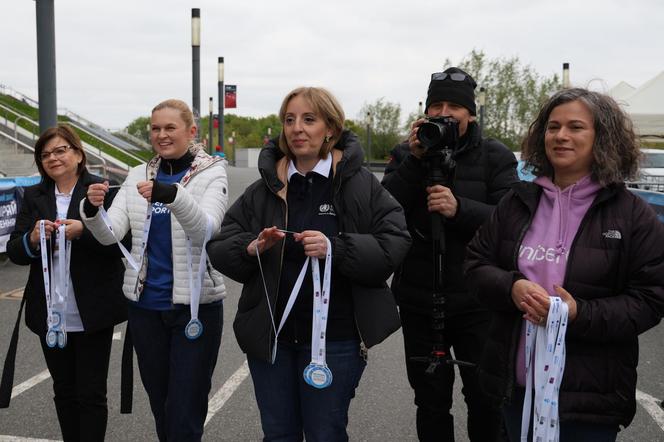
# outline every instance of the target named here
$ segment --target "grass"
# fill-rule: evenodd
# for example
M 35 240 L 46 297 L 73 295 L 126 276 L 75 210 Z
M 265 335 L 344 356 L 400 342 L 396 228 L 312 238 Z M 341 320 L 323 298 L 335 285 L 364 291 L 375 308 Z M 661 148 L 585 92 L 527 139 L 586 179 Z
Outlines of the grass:
M 114 147 L 107 143 L 81 130 L 74 126 L 71 126 L 78 134 L 82 141 L 125 163 L 131 167 L 138 165 L 140 162 L 127 154 L 123 151 Z M 0 94 L 0 103 L 36 121 L 39 119 L 39 113 L 37 109 L 22 101 L 8 95 Z M 29 122 L 19 118 L 18 125 L 35 134 L 39 134 L 39 127 Z M 13 122 L 18 117 L 0 108 L 0 115 Z M 140 157 L 148 161 L 152 156 L 150 152 L 144 151 L 136 154 Z M 71 121 L 68 117 L 58 115 L 58 122 L 68 123 Z

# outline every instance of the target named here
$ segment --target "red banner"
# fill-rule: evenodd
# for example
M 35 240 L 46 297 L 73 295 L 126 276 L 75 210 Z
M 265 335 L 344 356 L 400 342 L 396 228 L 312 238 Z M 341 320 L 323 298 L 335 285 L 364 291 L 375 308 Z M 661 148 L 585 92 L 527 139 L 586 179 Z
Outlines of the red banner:
M 225 94 L 224 107 L 227 108 L 236 108 L 237 104 L 236 100 L 237 86 L 235 85 L 225 85 L 224 89 Z

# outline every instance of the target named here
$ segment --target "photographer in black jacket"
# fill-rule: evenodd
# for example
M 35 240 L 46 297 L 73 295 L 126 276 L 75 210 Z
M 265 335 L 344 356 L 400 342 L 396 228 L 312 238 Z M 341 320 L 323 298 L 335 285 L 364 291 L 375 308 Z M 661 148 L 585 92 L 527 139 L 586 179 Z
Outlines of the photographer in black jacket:
M 459 121 L 459 139 L 451 158 L 456 166 L 448 172 L 447 185 L 427 185 L 427 172 L 422 160 L 424 152 L 416 135 L 425 118 L 414 122 L 408 140 L 395 148 L 410 151 L 399 165 L 393 160 L 388 166 L 383 184 L 404 208 L 413 243 L 408 255 L 394 277 L 392 288 L 399 302 L 404 338 L 408 379 L 415 392 L 418 438 L 423 441 L 454 441 L 453 417 L 451 413 L 454 372 L 453 365 L 442 363 L 433 374 L 425 374 L 427 364 L 410 358 L 429 356 L 435 343 L 433 337 L 433 280 L 436 275 L 432 258 L 431 221 L 433 216 L 442 215 L 445 243 L 442 270 L 442 287 L 445 300 L 444 339 L 447 350 L 452 347 L 456 359 L 476 364 L 479 360 L 488 334 L 490 314 L 465 287 L 462 268 L 467 244 L 501 198 L 517 180 L 515 157 L 503 144 L 495 140 L 482 138 L 480 129 L 475 120 L 476 109 L 474 90 L 477 84 L 472 77 L 459 68 L 451 68 L 434 74 L 429 86 L 425 110 L 427 117 L 452 117 Z M 489 402 L 477 383 L 477 368 L 460 366 L 465 401 L 468 407 L 468 431 L 470 440 L 484 442 L 496 440 L 500 432 L 500 414 Z

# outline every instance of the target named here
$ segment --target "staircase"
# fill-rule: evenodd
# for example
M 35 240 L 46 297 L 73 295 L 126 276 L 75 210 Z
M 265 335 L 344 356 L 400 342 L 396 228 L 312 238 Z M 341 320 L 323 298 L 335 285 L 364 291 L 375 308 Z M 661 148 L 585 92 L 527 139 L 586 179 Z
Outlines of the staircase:
M 21 147 L 17 150 L 14 143 L 0 136 L 0 175 L 9 177 L 24 176 L 28 176 L 38 174 L 38 170 L 34 162 L 34 158 L 32 154 L 25 152 Z

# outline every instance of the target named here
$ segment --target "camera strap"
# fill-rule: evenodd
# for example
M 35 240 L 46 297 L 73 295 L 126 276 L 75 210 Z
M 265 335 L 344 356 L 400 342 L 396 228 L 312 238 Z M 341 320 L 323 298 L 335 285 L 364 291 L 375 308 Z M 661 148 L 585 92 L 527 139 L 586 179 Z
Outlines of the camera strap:
M 526 333 L 525 362 L 526 366 L 526 388 L 522 413 L 521 442 L 526 442 L 529 430 L 533 395 L 533 388 L 535 398 L 534 402 L 533 441 L 542 442 L 559 442 L 559 415 L 558 406 L 559 392 L 565 366 L 565 337 L 568 321 L 568 305 L 558 297 L 552 296 L 550 300 L 550 305 L 546 325 L 536 325 L 527 320 Z

